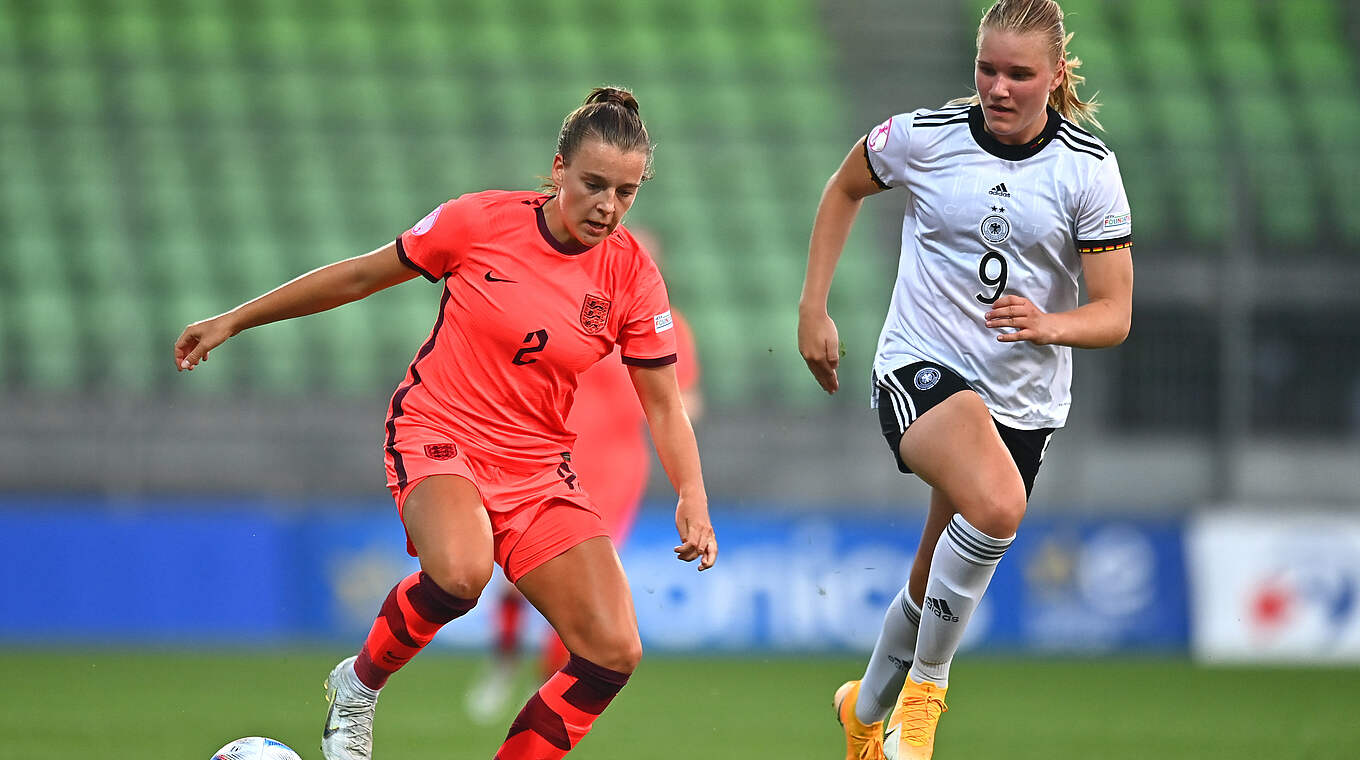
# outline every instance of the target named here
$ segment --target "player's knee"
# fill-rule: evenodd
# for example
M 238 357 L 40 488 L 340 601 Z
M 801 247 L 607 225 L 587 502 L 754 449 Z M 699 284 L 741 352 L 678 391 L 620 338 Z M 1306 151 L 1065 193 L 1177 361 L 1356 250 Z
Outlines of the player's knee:
M 430 559 L 422 558 L 422 568 L 441 590 L 461 599 L 477 599 L 489 583 L 492 575 L 491 562 L 480 563 L 449 557 L 438 559 Z
M 960 510 L 968 522 L 984 534 L 998 538 L 1005 538 L 1015 535 L 1025 514 L 1027 502 L 1022 482 L 1012 485 L 1002 485 L 990 490 L 985 495 L 978 498 L 969 510 Z
M 642 644 L 635 630 L 629 635 L 613 637 L 612 643 L 606 643 L 603 648 L 604 652 L 597 664 L 609 669 L 624 673 L 631 673 L 635 671 L 643 656 Z
M 602 667 L 625 673 L 633 673 L 642 658 L 642 646 L 636 627 L 631 627 L 617 629 L 599 628 L 595 629 L 579 643 L 578 647 L 572 648 L 573 652 Z

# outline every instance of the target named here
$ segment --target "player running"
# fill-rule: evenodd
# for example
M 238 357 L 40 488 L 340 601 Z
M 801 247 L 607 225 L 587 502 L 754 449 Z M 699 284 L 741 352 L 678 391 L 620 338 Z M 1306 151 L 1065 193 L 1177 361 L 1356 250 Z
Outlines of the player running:
M 176 368 L 189 371 L 227 338 L 250 327 L 330 309 L 421 275 L 444 286 L 436 324 L 391 400 L 385 433 L 387 480 L 421 570 L 400 581 L 387 597 L 359 653 L 337 664 L 327 682 L 331 706 L 321 744 L 326 760 L 368 760 L 372 752 L 372 725 L 379 689 L 447 623 L 471 610 L 491 576 L 493 561 L 552 625 L 572 654 L 567 664 L 528 700 L 496 756 L 500 760 L 560 758 L 579 742 L 628 679 L 642 655 L 628 584 L 600 514 L 578 483 L 571 459 L 573 436 L 565 423 L 579 374 L 618 347 L 649 424 L 654 444 L 677 493 L 678 558 L 711 568 L 717 557 L 697 447 L 675 378 L 676 346 L 667 293 L 657 267 L 621 223 L 649 172 L 652 146 L 631 92 L 599 87 L 562 123 L 548 193 L 490 191 L 467 194 L 438 207 L 393 243 L 365 255 L 324 266 L 224 314 L 188 326 L 175 345 Z
M 900 472 L 914 472 L 932 487 L 928 516 L 908 583 L 890 605 L 863 678 L 841 686 L 833 700 L 847 740 L 847 758 L 930 758 L 948 684 L 949 668 L 967 624 L 1018 528 L 1050 435 L 1066 421 L 1070 401 L 1071 349 L 1117 346 L 1129 331 L 1132 291 L 1130 212 L 1116 159 L 1107 146 L 1073 121 L 1094 122 L 1095 104 L 1077 97 L 1079 59 L 1068 57 L 1062 10 L 1053 0 L 1000 0 L 980 20 L 975 71 L 977 96 L 892 117 L 860 139 L 830 180 L 817 209 L 800 309 L 799 347 L 813 375 L 829 394 L 838 390 L 839 336 L 825 306 L 836 264 L 863 198 L 897 186 L 908 190 L 898 275 L 873 364 L 873 402 Z M 1078 305 L 1078 277 L 1086 282 L 1088 302 Z

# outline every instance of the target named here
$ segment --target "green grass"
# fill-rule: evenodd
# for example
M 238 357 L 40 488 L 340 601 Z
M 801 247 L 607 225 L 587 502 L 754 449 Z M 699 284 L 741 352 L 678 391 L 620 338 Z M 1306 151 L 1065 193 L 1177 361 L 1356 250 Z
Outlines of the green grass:
M 1205 760 L 1251 758 L 1322 760 L 1360 758 L 1360 669 L 1204 669 L 1180 660 L 1059 660 L 966 656 L 955 664 L 949 710 L 941 725 L 936 758 Z M 268 735 L 292 745 L 307 760 L 321 758 L 316 747 L 325 711 L 321 682 L 341 651 L 245 653 L 52 652 L 12 650 L 0 656 L 0 758 L 19 760 L 86 760 L 93 757 L 206 760 L 217 747 L 241 735 Z M 572 757 L 599 760 L 801 758 L 839 760 L 844 751 L 828 702 L 835 687 L 861 670 L 861 659 L 769 657 L 689 659 L 651 657 Z M 380 705 L 376 730 L 377 760 L 490 760 L 511 717 L 491 727 L 475 727 L 463 715 L 463 694 L 483 666 L 480 659 L 429 651 L 391 681 Z

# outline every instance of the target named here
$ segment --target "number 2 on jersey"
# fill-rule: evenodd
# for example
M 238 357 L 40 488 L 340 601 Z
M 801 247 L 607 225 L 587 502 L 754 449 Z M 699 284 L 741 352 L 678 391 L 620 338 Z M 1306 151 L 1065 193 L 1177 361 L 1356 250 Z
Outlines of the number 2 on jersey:
M 990 296 L 979 293 L 974 296 L 981 303 L 989 305 L 997 301 L 1005 289 L 1008 276 L 1008 262 L 1000 252 L 988 250 L 979 262 L 978 276 L 983 285 L 994 289 Z M 988 271 L 990 262 L 997 262 L 996 276 L 989 275 Z
M 516 365 L 526 365 L 536 362 L 538 358 L 526 358 L 526 355 L 543 351 L 548 340 L 548 335 L 546 330 L 540 329 L 526 334 L 523 342 L 528 343 L 531 341 L 536 341 L 533 345 L 529 345 L 523 348 L 519 349 L 512 360 L 512 363 Z

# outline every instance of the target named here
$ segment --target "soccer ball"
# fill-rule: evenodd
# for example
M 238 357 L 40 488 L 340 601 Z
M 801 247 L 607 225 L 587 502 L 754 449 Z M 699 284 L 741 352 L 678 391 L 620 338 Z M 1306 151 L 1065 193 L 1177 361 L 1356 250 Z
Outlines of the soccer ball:
M 219 750 L 213 755 L 212 760 L 301 760 L 298 754 L 284 744 L 273 739 L 262 737 L 246 737 L 231 742 Z

